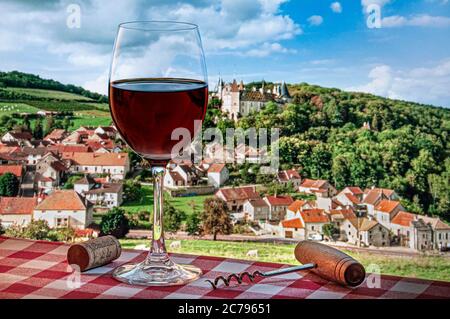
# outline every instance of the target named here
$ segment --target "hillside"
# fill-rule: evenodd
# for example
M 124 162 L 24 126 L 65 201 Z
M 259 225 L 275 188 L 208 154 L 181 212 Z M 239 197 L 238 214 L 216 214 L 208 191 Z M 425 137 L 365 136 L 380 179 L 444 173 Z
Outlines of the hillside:
M 329 180 L 339 189 L 350 185 L 364 188 L 374 186 L 392 188 L 402 196 L 404 208 L 411 212 L 436 215 L 450 222 L 450 110 L 443 108 L 404 101 L 393 100 L 362 93 L 349 92 L 302 83 L 288 86 L 292 96 L 292 102 L 280 108 L 270 103 L 260 112 L 241 119 L 236 123 L 229 120 L 217 109 L 209 108 L 203 127 L 217 127 L 224 130 L 228 127 L 280 128 L 280 161 L 283 168 L 300 167 L 303 177 Z M 72 130 L 82 125 L 108 125 L 111 121 L 105 97 L 72 85 L 65 85 L 52 80 L 44 80 L 37 76 L 14 71 L 0 74 L 0 133 L 22 125 L 34 131 L 37 125 L 45 134 L 50 128 L 61 127 Z M 255 173 L 257 169 L 249 170 L 247 165 L 234 168 L 237 183 L 261 182 L 262 177 Z M 57 111 L 58 115 L 45 119 L 45 124 L 35 113 L 40 110 Z M 257 86 L 261 83 L 249 83 L 248 87 Z M 265 82 L 268 88 L 273 84 Z
M 280 127 L 280 162 L 284 168 L 295 166 L 301 167 L 302 176 L 317 179 L 327 179 L 339 189 L 352 185 L 364 188 L 374 186 L 392 188 L 403 197 L 403 204 L 408 211 L 440 216 L 450 222 L 450 138 L 450 109 L 403 101 L 388 99 L 369 94 L 349 92 L 302 83 L 288 86 L 293 99 L 292 103 L 280 108 L 270 104 L 262 111 L 239 120 L 237 126 L 244 128 L 254 127 L 259 128 Z M 242 180 L 258 182 L 258 176 L 247 173 L 246 169 L 240 169 Z M 222 129 L 236 125 L 223 117 L 216 125 Z M 247 87 L 257 86 L 261 83 L 249 83 Z M 213 118 L 210 110 L 207 121 Z M 266 87 L 270 88 L 271 83 L 265 82 Z
M 54 116 L 56 121 L 56 126 L 63 126 L 71 131 L 82 125 L 108 125 L 111 121 L 108 108 L 107 97 L 84 89 L 73 85 L 65 85 L 59 82 L 52 80 L 43 79 L 35 75 L 13 71 L 11 72 L 0 72 L 0 133 L 11 129 L 15 126 L 22 126 L 26 117 L 32 128 L 37 118 L 36 113 L 39 111 L 49 111 L 60 113 Z

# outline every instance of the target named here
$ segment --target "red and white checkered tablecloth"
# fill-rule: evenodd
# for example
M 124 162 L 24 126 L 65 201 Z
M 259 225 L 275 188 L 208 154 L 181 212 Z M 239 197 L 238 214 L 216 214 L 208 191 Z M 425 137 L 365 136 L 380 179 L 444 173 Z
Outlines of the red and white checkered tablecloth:
M 66 253 L 69 246 L 61 243 L 23 240 L 0 237 L 0 298 L 63 298 L 67 299 L 96 298 L 172 298 L 192 299 L 223 298 L 235 299 L 306 298 L 400 298 L 404 299 L 427 298 L 450 298 L 450 283 L 381 275 L 381 288 L 369 288 L 365 281 L 359 288 L 346 288 L 327 281 L 309 272 L 294 273 L 259 280 L 257 284 L 246 284 L 213 290 L 205 280 L 233 272 L 252 271 L 256 270 L 267 271 L 287 266 L 280 264 L 248 261 L 213 257 L 171 254 L 175 262 L 192 264 L 201 268 L 204 274 L 201 279 L 184 286 L 154 287 L 131 286 L 117 281 L 110 276 L 110 272 L 119 265 L 126 262 L 143 260 L 148 252 L 124 250 L 120 258 L 112 263 L 83 273 L 79 275 L 73 273 L 66 260 Z M 79 280 L 77 285 L 77 275 Z

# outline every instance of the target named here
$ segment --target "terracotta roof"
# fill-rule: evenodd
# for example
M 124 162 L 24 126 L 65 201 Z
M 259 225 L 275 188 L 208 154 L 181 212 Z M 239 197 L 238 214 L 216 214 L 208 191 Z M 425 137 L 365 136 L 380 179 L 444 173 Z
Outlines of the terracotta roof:
M 84 185 L 88 185 L 95 184 L 95 180 L 88 174 L 86 174 L 86 175 L 79 179 L 74 182 L 74 184 Z
M 106 183 L 101 186 L 102 187 L 92 189 L 85 193 L 88 194 L 93 194 L 112 193 L 119 193 L 122 188 L 122 184 L 118 183 Z
M 286 220 L 282 221 L 282 224 L 283 228 L 304 228 L 304 226 L 300 218 L 293 218 L 295 219 Z
M 312 209 L 308 210 L 304 210 L 300 212 L 302 218 L 305 223 L 328 223 L 329 221 L 328 216 L 325 214 L 323 209 Z
M 207 171 L 209 173 L 219 173 L 224 169 L 226 165 L 224 164 L 214 163 L 210 165 Z
M 347 189 L 354 195 L 360 195 L 364 193 L 361 189 L 360 187 L 352 187 L 350 186 L 345 188 Z
M 247 201 L 254 207 L 268 207 L 268 204 L 262 199 L 251 199 Z
M 391 198 L 391 197 L 394 193 L 394 191 L 390 189 L 376 188 L 372 188 L 374 189 L 366 190 L 365 193 L 367 194 L 363 201 L 363 202 L 368 204 L 375 205 L 380 201 L 378 200 Z
M 31 215 L 33 212 L 33 210 L 37 204 L 37 197 L 0 197 L 0 215 Z
M 319 189 L 323 187 L 327 182 L 326 180 L 321 180 L 305 179 L 301 184 L 300 186 L 306 188 L 315 188 Z
M 0 167 L 0 175 L 2 175 L 9 172 L 10 173 L 14 174 L 17 177 L 21 177 L 23 172 L 22 165 L 5 165 L 1 164 Z
M 59 172 L 66 171 L 69 169 L 61 162 L 59 161 L 55 161 L 51 163 L 50 166 L 54 169 Z
M 379 225 L 379 223 L 378 222 L 374 220 L 370 220 L 366 218 L 358 218 L 360 219 L 354 218 L 350 218 L 352 219 L 348 219 L 355 228 L 359 228 L 359 230 L 360 231 L 368 231 L 377 225 Z M 358 221 L 359 223 L 359 227 L 358 226 Z
M 52 193 L 41 202 L 34 210 L 85 210 L 86 206 L 83 200 L 78 193 L 72 190 L 57 190 Z
M 356 216 L 352 209 L 333 209 L 329 211 L 330 215 L 341 215 L 343 219 L 357 218 L 356 217 Z
M 450 226 L 442 221 L 438 218 L 437 218 L 426 216 L 421 215 L 417 217 L 420 219 L 423 219 L 426 223 L 430 223 L 431 224 L 433 229 L 440 230 L 450 230 Z
M 287 182 L 293 179 L 301 179 L 301 177 L 299 173 L 296 170 L 292 169 L 290 170 L 286 170 L 278 172 L 278 179 L 281 181 L 283 181 Z
M 232 187 L 222 188 L 218 190 L 218 194 L 219 192 L 222 194 L 226 201 L 238 200 L 255 199 L 260 199 L 260 195 L 256 192 L 254 187 L 252 186 L 244 186 L 242 187 Z
M 75 152 L 66 153 L 66 151 L 63 155 L 63 159 L 67 159 L 72 160 L 75 164 L 79 165 L 106 166 L 122 166 L 126 165 L 128 158 L 128 153 L 95 153 Z
M 287 206 L 291 205 L 294 201 L 292 197 L 290 196 L 279 195 L 277 196 L 266 196 L 267 201 L 269 202 L 271 206 Z
M 16 139 L 23 140 L 31 140 L 33 137 L 31 133 L 29 132 L 16 132 L 12 131 L 8 133 Z
M 291 211 L 296 212 L 302 210 L 302 208 L 307 202 L 303 200 L 296 200 L 291 204 L 289 205 L 287 209 Z
M 49 146 L 48 147 L 49 150 L 54 151 L 58 153 L 80 152 L 89 152 L 90 150 L 88 146 L 81 144 L 71 145 L 58 144 Z
M 376 206 L 375 210 L 387 213 L 392 213 L 396 207 L 397 208 L 400 204 L 401 203 L 397 201 L 385 200 L 381 200 L 379 204 Z
M 54 129 L 53 131 L 46 136 L 45 135 L 44 140 L 61 140 L 66 137 L 67 131 L 63 129 Z
M 406 227 L 410 227 L 413 220 L 416 220 L 417 216 L 414 214 L 408 212 L 402 211 L 400 211 L 395 215 L 391 221 L 392 224 L 395 224 Z
M 44 155 L 50 151 L 47 147 L 23 147 L 22 150 L 23 153 L 27 155 L 35 155 L 33 156 L 39 155 L 43 156 Z
M 344 193 L 344 196 L 354 204 L 360 204 L 360 200 L 354 195 L 350 193 Z

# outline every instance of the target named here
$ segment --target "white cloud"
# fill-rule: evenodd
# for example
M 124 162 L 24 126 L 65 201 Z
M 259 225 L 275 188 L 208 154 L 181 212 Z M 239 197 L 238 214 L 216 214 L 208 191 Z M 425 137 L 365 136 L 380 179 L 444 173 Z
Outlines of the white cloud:
M 342 11 L 342 6 L 340 2 L 333 2 L 330 6 L 331 10 L 336 13 L 341 13 Z
M 107 95 L 108 91 L 108 78 L 109 72 L 106 70 L 100 75 L 96 78 L 92 80 L 88 80 L 81 85 L 86 89 L 95 92 L 96 92 Z
M 308 18 L 308 21 L 311 26 L 318 26 L 322 24 L 323 23 L 323 19 L 322 16 L 318 15 L 313 15 Z
M 37 5 L 30 1 L 14 1 L 0 2 L 0 12 L 8 12 L 0 20 L 0 52 L 23 54 L 27 52 L 45 52 L 49 55 L 36 57 L 47 61 L 45 68 L 64 69 L 56 79 L 66 83 L 85 84 L 104 93 L 104 86 L 99 83 L 105 79 L 104 70 L 109 64 L 111 51 L 118 23 L 133 20 L 176 20 L 193 22 L 199 25 L 206 54 L 236 54 L 258 56 L 273 53 L 285 54 L 294 52 L 283 47 L 282 42 L 302 34 L 302 28 L 287 14 L 282 13 L 280 6 L 288 0 L 195 0 L 183 3 L 178 0 L 158 0 L 146 1 L 140 0 L 120 1 L 111 5 L 109 0 L 78 0 L 81 7 L 81 29 L 69 29 L 66 25 L 67 13 L 66 8 L 73 0 L 56 0 Z M 25 66 L 31 66 L 35 71 L 44 66 L 33 65 L 29 60 Z M 9 61 L 0 61 L 0 67 L 7 68 Z
M 265 43 L 259 48 L 252 49 L 245 53 L 245 55 L 249 56 L 258 57 L 263 57 L 271 55 L 269 54 L 280 53 L 295 53 L 298 51 L 291 49 L 286 48 L 281 45 L 282 44 L 276 43 Z
M 386 28 L 393 27 L 411 26 L 430 27 L 446 27 L 450 26 L 450 18 L 443 16 L 432 16 L 425 14 L 421 14 L 423 15 L 418 15 L 407 17 L 396 15 L 383 18 L 381 23 L 382 27 L 388 27 Z
M 450 92 L 448 89 L 450 86 L 450 58 L 430 67 L 420 67 L 409 70 L 396 70 L 387 65 L 380 65 L 371 69 L 368 76 L 372 80 L 368 83 L 360 86 L 347 88 L 352 91 L 365 92 L 396 99 L 400 99 L 414 101 L 422 103 L 432 103 L 439 105 L 442 101 L 450 101 Z M 449 102 L 447 104 L 442 106 L 450 107 Z

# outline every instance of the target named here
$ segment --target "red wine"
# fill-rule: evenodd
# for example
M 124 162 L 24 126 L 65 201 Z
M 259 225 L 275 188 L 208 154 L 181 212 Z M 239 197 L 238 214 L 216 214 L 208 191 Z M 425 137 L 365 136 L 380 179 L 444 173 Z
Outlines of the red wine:
M 141 79 L 123 80 L 111 83 L 109 89 L 110 110 L 115 124 L 120 134 L 132 149 L 155 165 L 167 163 L 171 158 L 171 153 L 174 146 L 180 140 L 171 140 L 172 131 L 177 128 L 185 128 L 189 130 L 192 140 L 194 136 L 194 120 L 204 120 L 208 98 L 207 84 L 201 81 L 181 79 L 165 78 L 161 79 Z

